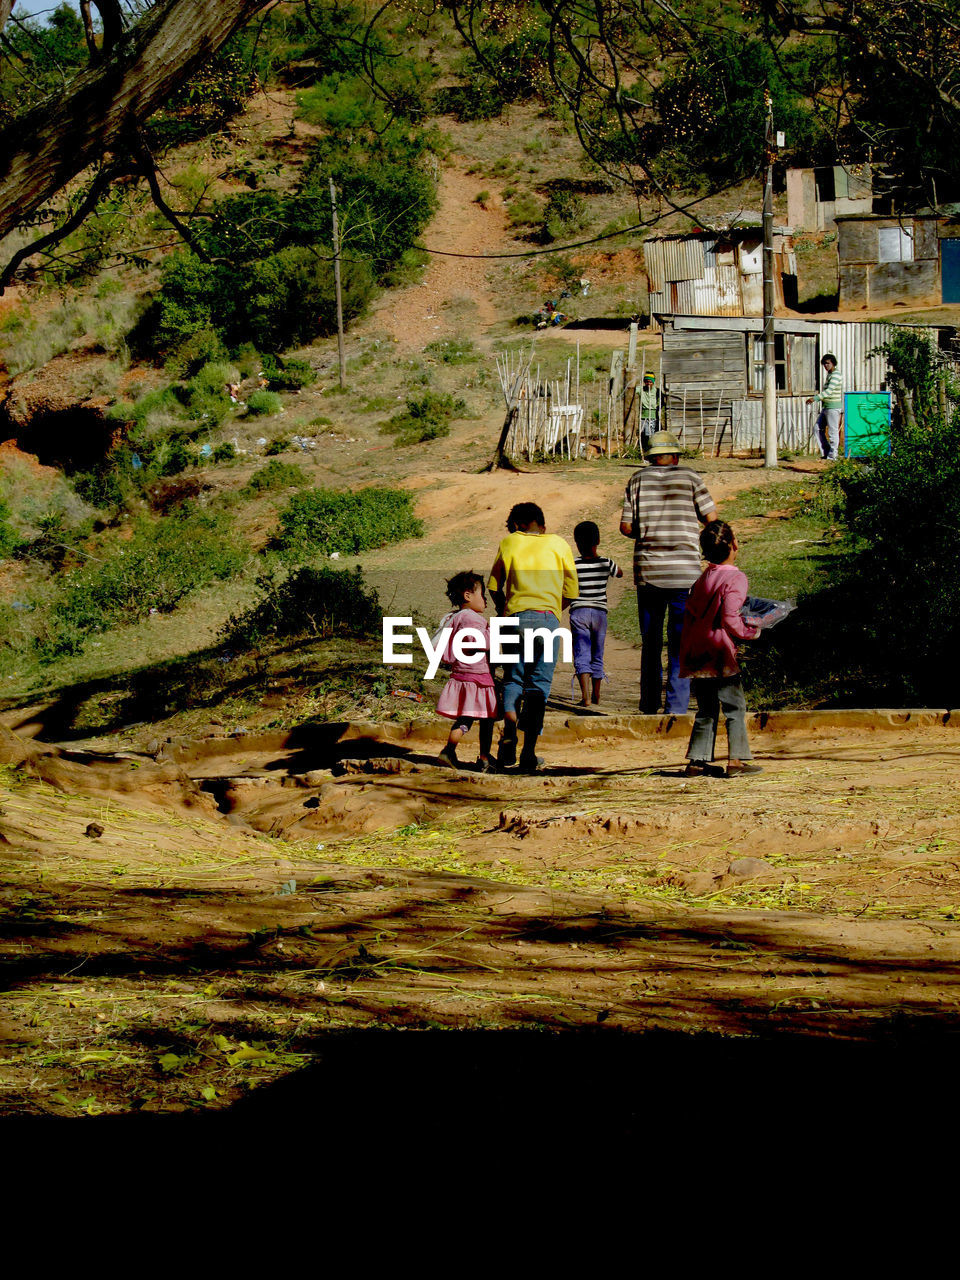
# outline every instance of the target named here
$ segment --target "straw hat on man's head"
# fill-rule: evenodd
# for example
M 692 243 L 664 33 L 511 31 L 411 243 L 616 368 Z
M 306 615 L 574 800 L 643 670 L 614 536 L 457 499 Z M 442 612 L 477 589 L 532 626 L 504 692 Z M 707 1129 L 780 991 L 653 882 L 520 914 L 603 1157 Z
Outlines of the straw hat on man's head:
M 655 431 L 651 436 L 649 444 L 645 451 L 645 457 L 650 457 L 667 454 L 681 455 L 682 447 L 678 439 L 670 431 Z

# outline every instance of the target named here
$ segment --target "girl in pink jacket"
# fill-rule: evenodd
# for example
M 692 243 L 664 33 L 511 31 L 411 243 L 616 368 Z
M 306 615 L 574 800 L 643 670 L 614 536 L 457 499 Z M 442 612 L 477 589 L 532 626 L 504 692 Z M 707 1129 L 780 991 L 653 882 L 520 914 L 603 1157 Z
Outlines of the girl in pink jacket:
M 446 590 L 453 609 L 440 623 L 451 630 L 441 661 L 450 668 L 450 676 L 439 697 L 437 707 L 439 714 L 453 721 L 446 746 L 439 754 L 439 763 L 455 768 L 461 766 L 456 751 L 458 743 L 472 727 L 474 720 L 479 720 L 480 752 L 478 766 L 481 771 L 496 771 L 491 751 L 494 722 L 499 717 L 498 696 L 488 662 L 489 628 L 485 615 L 486 603 L 483 578 L 472 571 L 463 571 L 448 580 Z M 470 631 L 474 649 L 481 643 L 485 652 L 472 652 L 460 659 L 455 652 L 456 637 L 465 631 Z
M 749 589 L 746 575 L 734 565 L 739 548 L 730 525 L 715 520 L 704 528 L 700 536 L 701 553 L 710 564 L 691 589 L 686 605 L 679 653 L 680 675 L 692 679 L 697 702 L 697 712 L 687 752 L 686 776 L 704 776 L 713 758 L 721 708 L 725 716 L 728 744 L 727 777 L 758 773 L 762 768 L 750 762 L 752 758 L 746 731 L 746 706 L 736 655 L 736 640 L 756 639 L 761 628 L 746 623 L 740 612 Z

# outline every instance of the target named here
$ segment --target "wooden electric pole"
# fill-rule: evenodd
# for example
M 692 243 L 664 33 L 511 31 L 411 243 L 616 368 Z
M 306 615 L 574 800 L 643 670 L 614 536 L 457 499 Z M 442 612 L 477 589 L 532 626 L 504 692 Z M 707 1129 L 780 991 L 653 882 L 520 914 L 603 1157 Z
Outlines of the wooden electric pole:
M 775 152 L 775 139 L 771 97 L 768 89 L 765 96 L 767 110 L 764 149 L 765 153 L 765 175 L 762 224 L 763 228 L 762 271 L 763 303 L 763 346 L 764 392 L 763 407 L 765 468 L 776 468 L 778 464 L 777 449 L 777 400 L 774 310 L 773 163 Z
M 340 239 L 339 235 L 335 185 L 332 176 L 329 181 L 332 216 L 333 257 L 338 341 L 339 375 L 339 385 L 342 390 L 346 385 L 346 375 L 340 265 Z

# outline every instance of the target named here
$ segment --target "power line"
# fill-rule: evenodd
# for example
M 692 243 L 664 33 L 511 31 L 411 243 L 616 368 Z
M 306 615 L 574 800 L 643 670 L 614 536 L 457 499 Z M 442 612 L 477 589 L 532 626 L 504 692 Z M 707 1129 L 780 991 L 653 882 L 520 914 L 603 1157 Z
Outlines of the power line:
M 543 249 L 509 253 L 483 254 L 461 253 L 428 248 L 421 245 L 414 246 L 417 250 L 436 256 L 446 256 L 469 259 L 501 259 L 526 258 L 562 252 L 583 247 L 654 225 L 654 223 L 639 222 L 618 230 L 601 234 L 585 240 Z

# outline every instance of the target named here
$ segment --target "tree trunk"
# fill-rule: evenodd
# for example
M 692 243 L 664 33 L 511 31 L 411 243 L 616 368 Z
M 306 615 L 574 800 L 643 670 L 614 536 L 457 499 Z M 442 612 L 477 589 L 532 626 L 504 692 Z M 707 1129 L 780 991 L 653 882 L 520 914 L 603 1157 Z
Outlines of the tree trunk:
M 163 0 L 123 36 L 116 48 L 96 65 L 83 71 L 60 93 L 45 100 L 0 129 L 0 237 L 4 236 L 89 165 L 103 156 L 126 130 L 148 118 L 199 65 L 217 51 L 237 27 L 273 0 Z M 0 18 L 8 15 L 11 0 L 0 0 Z

